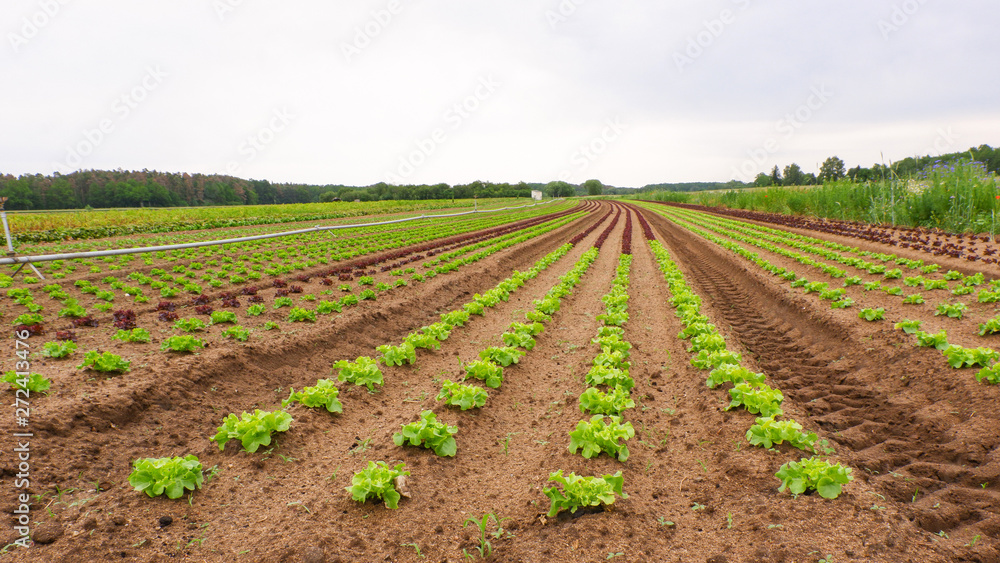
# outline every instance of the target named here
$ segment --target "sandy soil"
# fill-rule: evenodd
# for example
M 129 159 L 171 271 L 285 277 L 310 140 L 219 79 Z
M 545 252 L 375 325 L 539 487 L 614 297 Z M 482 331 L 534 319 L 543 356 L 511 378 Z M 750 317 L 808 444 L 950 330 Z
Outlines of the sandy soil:
M 505 383 L 480 410 L 462 412 L 434 401 L 442 379 L 460 377 L 461 365 L 487 346 L 500 344 L 500 334 L 566 273 L 604 230 L 598 227 L 561 259 L 496 307 L 454 332 L 438 352 L 419 351 L 416 365 L 383 369 L 386 385 L 376 394 L 342 383 L 343 415 L 292 406 L 293 424 L 269 452 L 245 453 L 232 441 L 222 453 L 208 440 L 227 413 L 277 408 L 289 392 L 330 376 L 335 361 L 375 354 L 376 345 L 394 343 L 539 259 L 600 219 L 612 203 L 602 202 L 584 219 L 468 266 L 311 323 L 283 323 L 280 331 L 241 345 L 218 339 L 198 355 L 179 357 L 108 340 L 109 331 L 88 335 L 94 344 L 134 357 L 131 373 L 105 379 L 75 369 L 76 360 L 36 362 L 35 370 L 53 379 L 53 392 L 32 404 L 32 525 L 36 546 L 9 549 L 0 561 L 244 561 L 281 562 L 464 561 L 463 550 L 478 557 L 479 535 L 465 520 L 492 512 L 503 518 L 501 531 L 489 526 L 494 562 L 602 561 L 815 562 L 830 555 L 833 561 L 998 561 L 1000 466 L 993 451 L 998 442 L 997 389 L 977 384 L 969 370 L 951 371 L 936 352 L 916 348 L 888 323 L 864 323 L 851 311 L 832 311 L 729 252 L 647 210 L 641 210 L 705 303 L 703 308 L 752 369 L 763 371 L 785 394 L 784 412 L 835 445 L 834 458 L 853 468 L 855 479 L 836 500 L 779 493 L 775 470 L 802 454 L 783 445 L 769 451 L 749 446 L 744 436 L 754 417 L 744 412 L 724 412 L 729 393 L 704 386 L 705 373 L 689 365 L 685 342 L 675 338 L 681 327 L 667 301 L 670 296 L 637 221 L 632 221 L 633 259 L 626 340 L 631 341 L 636 407 L 624 415 L 636 428 L 628 462 L 569 454 L 568 434 L 583 417 L 576 402 L 597 346 L 591 344 L 618 259 L 626 220 L 619 220 L 597 259 L 521 363 L 505 370 Z M 133 458 L 194 454 L 219 473 L 189 499 L 148 498 L 127 484 Z M 593 476 L 623 471 L 628 497 L 610 507 L 545 518 L 549 502 L 541 491 L 557 468 Z M 374 503 L 356 504 L 343 489 L 368 460 L 407 462 L 411 495 L 396 511 Z M 396 447 L 391 435 L 428 408 L 459 428 L 455 458 L 439 458 L 428 450 Z M 2 462 L 4 511 L 14 511 L 12 438 Z M 6 437 L 16 431 L 9 416 L 1 427 Z M 306 293 L 323 290 L 316 279 L 304 284 Z M 8 526 L 5 544 L 16 537 Z

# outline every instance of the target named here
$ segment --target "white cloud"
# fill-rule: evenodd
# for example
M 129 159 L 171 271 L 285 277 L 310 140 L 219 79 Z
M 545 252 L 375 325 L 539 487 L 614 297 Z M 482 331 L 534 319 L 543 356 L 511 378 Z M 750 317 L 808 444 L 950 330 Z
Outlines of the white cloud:
M 833 153 L 853 164 L 871 165 L 880 151 L 896 159 L 933 147 L 939 129 L 952 127 L 958 140 L 949 151 L 996 141 L 1000 111 L 994 101 L 1000 82 L 991 62 L 1000 40 L 992 26 L 1000 17 L 1000 5 L 989 1 L 851 0 L 834 4 L 792 4 L 744 0 L 682 1 L 654 5 L 638 0 L 610 3 L 579 0 L 439 1 L 374 0 L 345 4 L 306 0 L 280 3 L 217 0 L 232 8 L 220 17 L 212 1 L 180 0 L 168 3 L 139 3 L 122 0 L 8 0 L 0 10 L 5 43 L 0 50 L 0 107 L 5 108 L 0 146 L 0 172 L 45 174 L 106 117 L 152 65 L 169 74 L 83 161 L 82 167 L 224 172 L 235 159 L 241 175 L 280 181 L 358 184 L 377 183 L 436 128 L 447 128 L 447 137 L 407 178 L 407 182 L 550 181 L 567 169 L 581 146 L 600 134 L 604 121 L 617 117 L 629 125 L 626 132 L 578 173 L 620 186 L 669 181 L 728 180 L 753 150 L 775 135 L 776 123 L 805 102 L 812 87 L 825 84 L 837 94 L 759 165 L 765 169 L 795 161 L 808 171 Z M 452 130 L 448 110 L 471 95 L 483 76 L 492 76 L 502 85 Z M 283 108 L 297 116 L 285 129 L 267 134 L 270 116 Z M 241 149 L 250 137 L 262 134 L 270 140 L 249 159 Z M 46 22 L 22 42 L 11 38 L 25 36 L 24 19 Z M 679 70 L 676 54 L 692 59 Z M 552 25 L 549 10 L 565 18 Z M 36 15 L 56 4 L 55 15 Z M 345 57 L 345 44 L 359 51 Z

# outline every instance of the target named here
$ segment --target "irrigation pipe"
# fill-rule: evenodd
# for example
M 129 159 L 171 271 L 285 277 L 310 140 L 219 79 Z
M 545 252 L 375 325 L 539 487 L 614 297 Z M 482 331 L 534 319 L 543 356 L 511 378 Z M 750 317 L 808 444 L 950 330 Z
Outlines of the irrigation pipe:
M 318 226 L 306 229 L 245 237 L 171 245 L 129 248 L 84 252 L 26 256 L 16 256 L 0 258 L 0 265 L 21 264 L 30 264 L 36 262 L 134 254 L 203 247 L 283 237 L 317 232 L 385 225 L 428 219 L 455 217 L 483 213 L 490 213 L 521 209 L 552 203 L 559 200 L 551 200 L 540 204 L 531 204 L 523 206 L 484 210 L 478 210 L 449 214 L 427 215 L 380 222 L 330 226 L 324 227 Z

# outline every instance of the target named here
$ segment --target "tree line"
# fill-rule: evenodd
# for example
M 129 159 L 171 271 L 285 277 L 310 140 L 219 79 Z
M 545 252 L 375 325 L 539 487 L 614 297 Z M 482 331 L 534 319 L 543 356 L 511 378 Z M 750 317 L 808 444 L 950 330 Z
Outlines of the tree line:
M 965 151 L 933 156 L 910 157 L 888 164 L 875 163 L 870 167 L 857 166 L 846 170 L 844 161 L 835 156 L 827 158 L 821 166 L 819 174 L 805 173 L 798 164 L 792 163 L 782 168 L 775 166 L 770 173 L 760 173 L 751 185 L 756 187 L 813 185 L 846 178 L 856 182 L 876 181 L 884 179 L 912 177 L 936 163 L 951 164 L 959 160 L 971 160 L 982 163 L 987 171 L 994 174 L 1000 173 L 1000 148 L 995 149 L 985 144 Z
M 0 196 L 8 198 L 5 208 L 12 210 L 41 210 L 95 208 L 210 206 L 307 203 L 341 201 L 356 201 L 492 198 L 530 197 L 533 190 L 547 191 L 552 196 L 552 188 L 543 184 L 474 182 L 452 186 L 447 184 L 397 186 L 381 183 L 370 186 L 318 185 L 270 182 L 266 180 L 248 180 L 230 176 L 163 172 L 157 171 L 83 170 L 68 174 L 0 175 Z
M 922 170 L 938 162 L 949 164 L 961 159 L 970 159 L 982 163 L 990 173 L 1000 173 L 1000 149 L 982 145 L 965 151 L 936 156 L 911 157 L 892 163 L 846 169 L 844 161 L 833 155 L 822 164 L 819 174 L 805 173 L 798 164 L 792 163 L 782 168 L 775 166 L 770 173 L 760 173 L 751 185 L 736 181 L 650 184 L 638 189 L 607 186 L 595 178 L 578 185 L 560 181 L 545 183 L 497 183 L 477 181 L 466 184 L 392 185 L 382 182 L 370 186 L 320 185 L 270 182 L 266 180 L 242 179 L 226 175 L 175 173 L 155 171 L 83 170 L 64 175 L 22 175 L 0 174 L 0 197 L 7 197 L 6 210 L 43 210 L 92 208 L 163 207 L 308 203 L 342 201 L 361 201 L 530 197 L 532 191 L 541 191 L 546 197 L 566 197 L 592 195 L 621 195 L 650 192 L 682 192 L 739 188 L 751 186 L 811 185 L 846 178 L 856 182 L 875 181 L 883 178 L 915 176 Z

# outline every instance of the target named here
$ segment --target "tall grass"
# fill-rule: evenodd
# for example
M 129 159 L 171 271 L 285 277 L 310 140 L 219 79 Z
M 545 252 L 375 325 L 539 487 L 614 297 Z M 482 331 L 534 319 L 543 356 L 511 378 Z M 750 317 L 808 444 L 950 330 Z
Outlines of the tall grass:
M 687 199 L 658 199 L 670 201 L 685 201 L 706 205 L 864 222 L 882 224 L 933 227 L 952 232 L 989 232 L 995 235 L 1000 214 L 1000 182 L 996 176 L 988 173 L 982 164 L 967 160 L 950 165 L 936 164 L 912 179 L 892 178 L 860 183 L 842 180 L 815 187 L 774 187 L 761 190 L 735 190 L 722 193 L 696 194 Z

